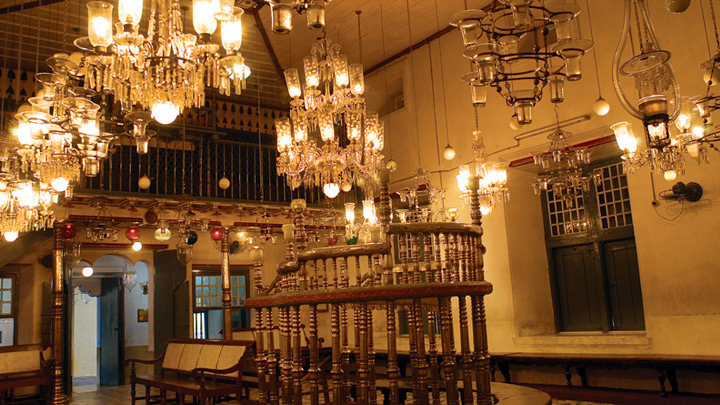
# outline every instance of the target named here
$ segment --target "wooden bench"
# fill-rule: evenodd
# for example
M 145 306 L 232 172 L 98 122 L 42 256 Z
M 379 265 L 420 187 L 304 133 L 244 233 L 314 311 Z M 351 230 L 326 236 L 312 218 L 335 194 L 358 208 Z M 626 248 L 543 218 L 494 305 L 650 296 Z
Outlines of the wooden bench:
M 495 368 L 499 369 L 506 383 L 511 383 L 510 364 L 546 366 L 558 366 L 563 367 L 568 387 L 572 387 L 571 379 L 572 375 L 571 368 L 575 369 L 583 387 L 588 387 L 586 368 L 614 369 L 644 368 L 657 370 L 661 396 L 666 397 L 668 393 L 665 384 L 666 379 L 670 383 L 672 393 L 679 393 L 676 371 L 682 369 L 688 369 L 705 372 L 720 372 L 720 356 L 649 355 L 582 354 L 542 353 L 493 353 L 491 357 L 491 370 L 493 382 L 495 379 Z
M 243 374 L 247 353 L 246 348 L 254 343 L 250 341 L 231 341 L 196 339 L 171 339 L 163 355 L 153 360 L 129 359 L 124 363 L 131 364 L 131 393 L 132 405 L 137 400 L 144 399 L 146 404 L 153 403 L 166 404 L 168 391 L 175 393 L 177 402 L 183 403 L 186 395 L 195 398 L 198 404 L 204 405 L 211 398 L 234 396 L 238 401 L 241 397 Z M 146 375 L 136 375 L 135 363 L 146 364 L 161 364 L 160 374 Z M 145 385 L 145 395 L 136 397 L 135 384 Z M 159 396 L 151 396 L 151 387 L 160 390 Z
M 44 346 L 36 344 L 22 345 L 0 347 L 0 404 L 11 403 L 36 403 L 41 402 L 49 404 L 51 397 L 51 391 L 49 363 L 45 361 L 43 354 Z M 28 387 L 39 387 L 39 393 L 26 395 L 16 395 L 15 389 Z

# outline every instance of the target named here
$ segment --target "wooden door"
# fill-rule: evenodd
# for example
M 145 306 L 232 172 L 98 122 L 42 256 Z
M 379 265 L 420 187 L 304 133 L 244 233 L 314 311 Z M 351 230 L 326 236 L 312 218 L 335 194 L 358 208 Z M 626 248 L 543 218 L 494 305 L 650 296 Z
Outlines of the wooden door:
M 154 296 L 153 300 L 154 316 L 154 352 L 158 356 L 164 353 L 169 339 L 174 338 L 189 338 L 189 293 L 186 280 L 186 267 L 178 261 L 175 250 L 154 251 Z
M 555 275 L 556 279 L 558 307 L 560 311 L 561 330 L 568 331 L 597 330 L 603 330 L 604 297 L 603 290 L 603 282 L 595 249 L 593 244 L 580 245 L 553 249 L 553 259 L 555 263 Z
M 610 297 L 610 309 L 612 314 L 613 330 L 643 330 L 645 326 L 637 257 L 635 244 L 635 240 L 623 240 L 605 243 L 605 259 L 608 282 L 608 289 Z
M 122 304 L 122 284 L 120 278 L 105 278 L 101 280 L 102 294 L 99 298 L 100 302 L 100 362 L 99 379 L 101 385 L 121 385 L 123 381 L 122 352 L 122 321 L 123 317 Z M 87 348 L 91 350 L 95 350 L 95 348 Z

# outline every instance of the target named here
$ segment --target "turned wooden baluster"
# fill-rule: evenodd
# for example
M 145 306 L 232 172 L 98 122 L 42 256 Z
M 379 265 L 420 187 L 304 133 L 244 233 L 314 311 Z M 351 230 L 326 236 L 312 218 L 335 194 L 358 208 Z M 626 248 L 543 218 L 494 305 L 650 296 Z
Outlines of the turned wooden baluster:
M 368 365 L 368 351 L 367 346 L 368 342 L 367 335 L 368 333 L 366 320 L 367 310 L 367 304 L 364 303 L 358 304 L 355 310 L 356 326 L 358 332 L 357 351 L 358 349 L 357 364 L 357 375 L 358 379 L 357 402 L 361 405 L 368 405 L 369 374 Z
M 349 346 L 348 311 L 347 304 L 342 304 L 340 308 L 340 323 L 341 341 L 342 355 L 343 387 L 343 398 L 349 401 L 351 383 L 350 378 L 350 359 L 352 352 Z M 341 288 L 348 288 L 347 265 L 347 259 L 345 260 L 337 259 L 340 260 L 340 278 Z
M 368 306 L 367 311 L 367 316 L 366 321 L 368 329 L 368 344 L 367 342 L 368 356 L 369 380 L 370 381 L 369 390 L 369 402 L 372 404 L 376 404 L 377 399 L 376 386 L 375 354 L 374 345 L 374 336 L 373 313 L 372 307 Z
M 292 324 L 292 346 L 293 350 L 292 373 L 294 404 L 302 404 L 302 382 L 301 380 L 303 375 L 302 358 L 302 351 L 300 331 L 300 306 L 295 306 L 291 308 Z
M 258 377 L 258 389 L 259 393 L 258 398 L 260 404 L 263 405 L 267 404 L 268 399 L 265 374 L 266 358 L 266 354 L 264 340 L 265 329 L 263 319 L 263 308 L 257 308 L 256 349 L 256 361 Z
M 441 322 L 441 339 L 443 355 L 443 363 L 442 365 L 445 382 L 447 405 L 459 405 L 456 376 L 455 373 L 455 353 L 452 330 L 452 316 L 450 302 L 449 298 L 446 297 L 437 299 L 440 312 Z
M 440 375 L 438 367 L 436 336 L 436 322 L 435 311 L 428 311 L 429 333 L 429 344 L 430 366 L 430 372 L 432 396 L 432 401 L 433 405 L 440 405 Z
M 410 235 L 411 245 L 412 270 L 413 272 L 413 283 L 421 283 L 422 281 L 420 269 L 420 261 L 419 250 L 418 233 L 413 233 Z
M 466 296 L 458 296 L 459 302 L 460 334 L 461 334 L 461 355 L 463 379 L 463 402 L 466 404 L 473 404 L 473 391 L 472 387 L 473 377 L 473 360 L 469 340 L 469 321 L 467 317 L 467 309 Z
M 287 405 L 291 404 L 292 398 L 292 357 L 291 350 L 290 327 L 290 309 L 286 307 L 279 308 L 280 351 L 281 383 L 281 402 L 283 405 Z
M 476 295 L 471 297 L 474 338 L 474 353 L 477 384 L 477 390 L 478 404 L 483 405 L 491 405 L 493 402 L 490 389 L 490 357 L 488 352 L 487 333 L 483 295 Z M 471 176 L 469 182 L 468 187 L 471 191 L 471 212 L 472 224 L 482 226 L 482 215 L 480 210 L 479 197 L 477 191 L 479 188 L 478 178 Z M 485 249 L 482 243 L 481 235 L 476 238 L 474 244 L 473 248 L 476 252 L 477 259 L 475 264 L 477 281 L 484 281 L 484 261 L 483 256 Z
M 414 313 L 415 321 L 415 326 L 417 353 L 416 367 L 414 373 L 417 374 L 418 386 L 418 391 L 414 395 L 415 400 L 421 405 L 424 405 L 428 403 L 428 366 L 425 349 L 423 314 L 423 310 L 420 299 L 414 299 L 412 311 Z
M 310 334 L 309 349 L 309 367 L 308 372 L 310 375 L 310 401 L 311 405 L 318 405 L 319 401 L 319 387 L 318 387 L 320 375 L 319 363 L 318 342 L 317 308 L 317 305 L 310 305 L 309 322 L 309 330 Z
M 265 334 L 267 345 L 267 364 L 269 400 L 270 404 L 277 405 L 279 400 L 278 391 L 277 361 L 274 337 L 273 312 L 273 308 L 267 308 L 266 313 L 266 323 L 265 321 L 266 329 Z
M 341 366 L 341 349 L 340 326 L 340 304 L 331 304 L 331 329 L 332 351 L 332 365 L 331 372 L 333 383 L 333 404 L 339 405 L 344 403 L 343 388 L 343 372 Z
M 398 381 L 400 373 L 397 360 L 397 349 L 396 320 L 396 308 L 393 301 L 388 301 L 386 307 L 387 337 L 387 348 L 388 352 L 387 367 L 387 372 L 389 381 L 390 393 L 389 401 L 391 405 L 395 405 L 399 404 L 399 394 Z
M 407 246 L 406 237 L 404 233 L 400 233 L 398 236 L 398 252 L 400 257 L 401 267 L 401 284 L 409 284 L 408 263 L 408 250 Z
M 435 270 L 432 265 L 433 258 L 432 245 L 432 238 L 431 234 L 426 234 L 421 234 L 421 239 L 423 243 L 423 247 L 424 251 L 423 254 L 424 258 L 423 265 L 423 271 L 426 278 L 426 282 L 433 283 L 437 282 Z
M 363 276 L 361 270 L 360 256 L 355 256 L 356 279 L 356 284 L 358 287 L 363 285 L 362 284 Z
M 446 281 L 445 274 L 442 260 L 441 245 L 441 240 L 440 233 L 436 232 L 433 235 L 434 252 L 436 265 L 436 281 L 440 283 L 448 282 Z

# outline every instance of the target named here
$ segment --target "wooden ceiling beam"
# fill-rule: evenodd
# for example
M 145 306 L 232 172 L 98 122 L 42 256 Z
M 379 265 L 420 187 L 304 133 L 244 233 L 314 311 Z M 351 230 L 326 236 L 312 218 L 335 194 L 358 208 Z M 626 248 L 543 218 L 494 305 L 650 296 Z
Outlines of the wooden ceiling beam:
M 283 70 L 272 46 L 268 35 L 265 29 L 261 19 L 257 10 L 253 9 L 248 10 L 253 16 L 255 21 L 259 32 L 262 38 L 269 55 L 275 67 L 276 71 L 279 78 L 283 78 L 284 76 Z
M 0 15 L 10 14 L 11 13 L 29 10 L 37 7 L 50 5 L 63 2 L 68 0 L 36 0 L 23 3 L 4 7 L 0 7 Z

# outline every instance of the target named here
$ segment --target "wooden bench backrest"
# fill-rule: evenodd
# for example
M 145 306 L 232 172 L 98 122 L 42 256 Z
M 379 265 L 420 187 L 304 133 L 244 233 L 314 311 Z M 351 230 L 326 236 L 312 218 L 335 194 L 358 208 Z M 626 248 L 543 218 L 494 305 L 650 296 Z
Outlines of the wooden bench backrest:
M 177 340 L 170 340 L 166 349 L 162 367 L 163 369 L 188 373 L 196 368 L 225 369 L 235 366 L 243 356 L 247 347 L 253 343 L 250 341 L 231 341 L 192 339 L 179 339 Z M 229 377 L 237 377 L 237 372 L 223 375 Z
M 42 345 L 17 345 L 15 346 L 8 346 L 0 347 L 0 374 L 10 374 L 30 372 L 36 372 L 41 370 L 41 354 L 43 350 Z
M 233 340 L 256 341 L 255 329 L 251 328 L 245 328 L 241 329 L 234 329 L 232 332 L 232 338 Z

